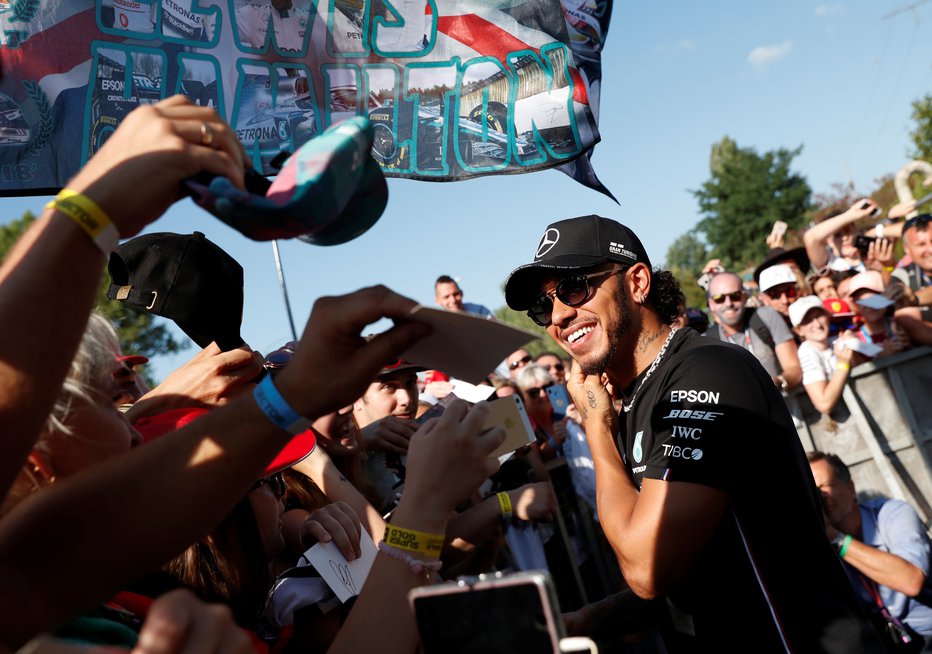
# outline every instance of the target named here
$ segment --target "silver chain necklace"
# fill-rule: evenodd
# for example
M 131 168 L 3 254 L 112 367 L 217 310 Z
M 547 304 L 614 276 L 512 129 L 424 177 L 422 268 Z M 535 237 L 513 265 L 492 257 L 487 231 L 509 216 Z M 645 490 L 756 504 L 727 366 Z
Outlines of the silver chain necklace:
M 671 329 L 660 351 L 650 366 L 641 382 L 631 397 L 630 401 L 624 403 L 623 409 L 625 413 L 630 412 L 633 408 L 636 397 L 644 385 L 661 361 L 673 337 L 679 328 L 677 327 Z

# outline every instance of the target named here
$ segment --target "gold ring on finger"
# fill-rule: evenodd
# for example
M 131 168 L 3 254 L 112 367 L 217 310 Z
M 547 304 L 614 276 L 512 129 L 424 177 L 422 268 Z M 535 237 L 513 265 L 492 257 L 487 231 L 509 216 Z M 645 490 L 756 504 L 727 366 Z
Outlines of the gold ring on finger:
M 213 145 L 214 139 L 214 132 L 210 125 L 206 122 L 201 122 L 201 144 L 209 147 Z

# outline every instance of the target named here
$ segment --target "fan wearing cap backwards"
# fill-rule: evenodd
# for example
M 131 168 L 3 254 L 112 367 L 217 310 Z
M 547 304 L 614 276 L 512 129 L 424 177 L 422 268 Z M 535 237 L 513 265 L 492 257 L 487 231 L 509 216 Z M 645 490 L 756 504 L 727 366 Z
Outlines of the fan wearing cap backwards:
M 549 224 L 537 246 L 533 262 L 511 272 L 504 291 L 510 308 L 527 311 L 574 360 L 568 386 L 581 413 L 595 463 L 600 518 L 629 587 L 642 599 L 658 599 L 659 628 L 669 652 L 882 652 L 824 535 L 819 497 L 789 413 L 771 379 L 746 349 L 702 337 L 688 328 L 670 328 L 683 296 L 671 272 L 651 269 L 650 259 L 636 235 L 622 224 L 597 216 L 585 216 Z M 601 615 L 602 604 L 593 608 L 595 621 L 611 621 L 615 614 Z M 622 399 L 624 413 L 615 414 L 612 394 Z

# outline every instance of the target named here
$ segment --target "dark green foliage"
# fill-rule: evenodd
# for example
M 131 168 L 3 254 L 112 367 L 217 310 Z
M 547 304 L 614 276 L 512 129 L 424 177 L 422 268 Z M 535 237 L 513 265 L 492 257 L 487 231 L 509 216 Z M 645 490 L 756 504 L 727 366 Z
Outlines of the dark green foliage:
M 711 246 L 710 256 L 722 259 L 725 266 L 731 269 L 741 269 L 762 259 L 768 249 L 766 238 L 776 220 L 782 220 L 792 228 L 801 227 L 810 208 L 811 190 L 805 178 L 791 170 L 792 161 L 801 151 L 801 146 L 794 150 L 780 149 L 759 154 L 752 148 L 739 148 L 735 141 L 726 136 L 712 147 L 710 160 L 711 178 L 693 192 L 699 203 L 700 211 L 704 216 L 696 228 Z

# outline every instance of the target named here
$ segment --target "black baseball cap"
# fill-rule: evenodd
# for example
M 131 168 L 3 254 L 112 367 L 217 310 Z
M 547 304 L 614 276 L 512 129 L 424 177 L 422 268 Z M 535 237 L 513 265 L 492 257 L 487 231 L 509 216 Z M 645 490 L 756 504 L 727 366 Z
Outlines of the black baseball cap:
M 216 341 L 221 350 L 228 351 L 244 344 L 240 333 L 244 301 L 244 275 L 241 265 L 227 253 L 199 232 L 188 235 L 169 233 L 154 233 L 136 237 L 123 243 L 111 254 L 108 269 L 112 282 L 108 291 L 108 298 L 118 300 L 137 311 L 150 313 L 171 319 L 202 348 Z
M 639 263 L 651 266 L 649 258 L 641 242 L 632 230 L 616 221 L 596 215 L 589 215 L 564 220 L 549 224 L 538 245 L 533 262 L 519 267 L 510 274 L 505 286 L 505 300 L 511 309 L 519 311 L 528 309 L 540 294 L 542 280 L 556 270 L 568 270 L 589 268 L 608 262 L 615 262 L 629 266 Z

